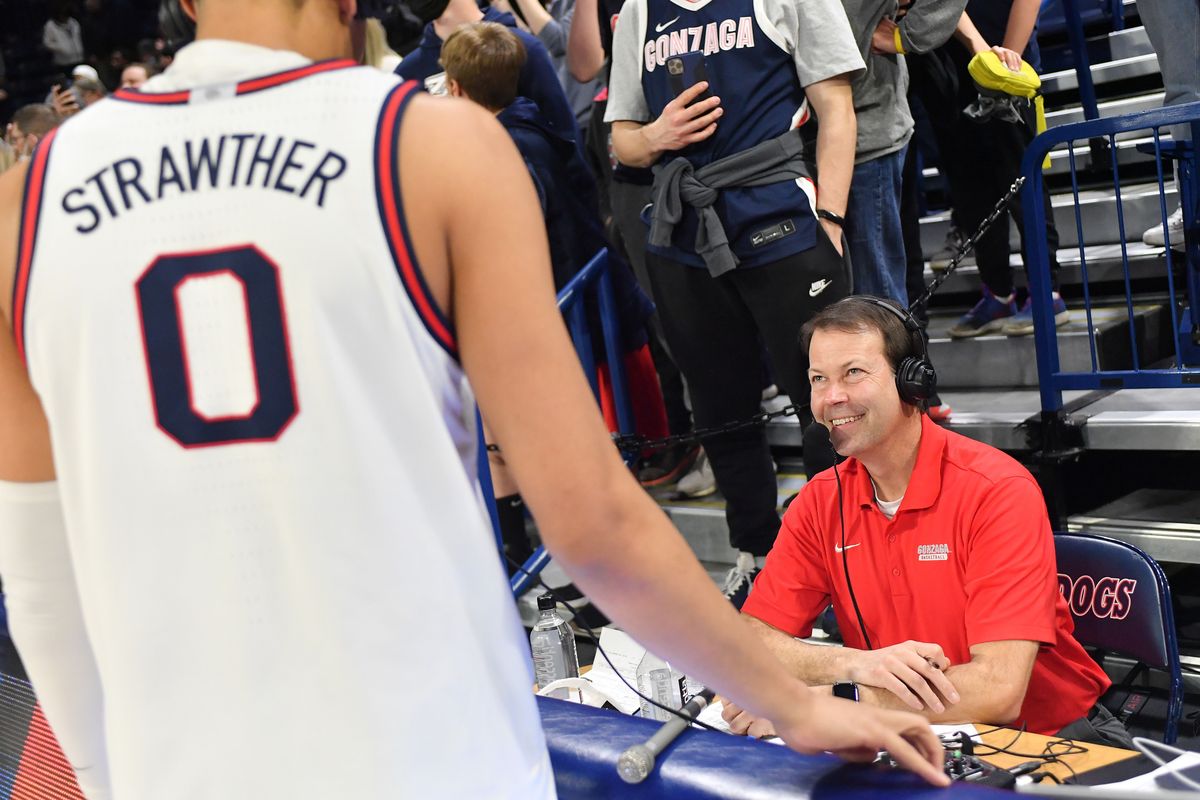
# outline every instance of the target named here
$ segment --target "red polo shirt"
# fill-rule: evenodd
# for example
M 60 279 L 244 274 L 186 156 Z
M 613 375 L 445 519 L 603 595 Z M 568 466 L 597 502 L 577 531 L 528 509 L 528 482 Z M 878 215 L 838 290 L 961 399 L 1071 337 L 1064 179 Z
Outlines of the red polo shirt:
M 846 559 L 861 614 L 874 647 L 885 647 L 910 639 L 939 644 L 954 665 L 969 662 L 971 645 L 1000 640 L 1029 640 L 1041 643 L 1016 726 L 1049 736 L 1087 713 L 1111 682 L 1073 637 L 1073 622 L 1057 584 L 1054 545 L 1042 494 L 1031 474 L 1014 459 L 991 447 L 943 429 L 924 417 L 916 466 L 897 515 L 889 521 L 875 505 L 873 486 L 864 465 L 852 457 L 839 467 L 844 495 Z M 835 474 L 831 468 L 811 479 L 786 513 L 778 538 L 742 611 L 795 636 L 809 636 L 813 621 L 831 600 L 847 647 L 865 648 L 846 585 Z

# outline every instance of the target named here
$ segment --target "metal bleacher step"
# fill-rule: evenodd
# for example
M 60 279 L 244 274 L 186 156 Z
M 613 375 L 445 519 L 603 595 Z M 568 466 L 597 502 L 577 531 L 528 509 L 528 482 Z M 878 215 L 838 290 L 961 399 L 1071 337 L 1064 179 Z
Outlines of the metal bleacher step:
M 1162 107 L 1165 92 L 1153 92 L 1099 102 L 1098 109 L 1100 117 L 1110 117 Z M 1081 105 L 1073 105 L 1045 112 L 1047 128 L 1060 125 L 1084 121 L 1085 113 Z
M 1110 189 L 1083 190 L 1079 194 L 1079 212 L 1084 241 L 1086 245 L 1119 243 L 1122 237 L 1117 212 L 1118 206 L 1114 192 Z M 1122 186 L 1121 205 L 1126 242 L 1139 239 L 1144 231 L 1155 224 L 1161 225 L 1162 215 L 1157 183 Z M 1054 218 L 1060 237 L 1060 247 L 1077 247 L 1080 239 L 1076 224 L 1074 199 L 1071 193 L 1052 195 Z M 920 221 L 921 246 L 925 253 L 933 253 L 941 248 L 950 226 L 949 211 L 924 216 Z M 1164 187 L 1167 214 L 1171 213 L 1179 202 L 1174 184 L 1169 182 Z M 1010 224 L 1010 251 L 1019 252 L 1020 243 L 1016 227 Z
M 1152 51 L 1128 57 L 1091 65 L 1091 75 L 1094 84 L 1098 86 L 1114 83 L 1118 81 L 1155 75 L 1160 72 L 1156 54 Z M 1041 76 L 1043 94 L 1050 95 L 1059 92 L 1078 90 L 1078 79 L 1074 68 L 1048 73 Z
M 1200 564 L 1200 492 L 1184 490 L 1143 488 L 1086 513 L 1073 515 L 1068 518 L 1068 530 L 1089 532 L 1119 539 L 1139 547 L 1157 560 L 1170 563 Z
M 1098 283 L 1124 280 L 1124 267 L 1121 244 L 1104 244 L 1085 247 L 1082 257 L 1078 247 L 1062 248 L 1056 252 L 1060 266 L 1059 284 L 1068 295 L 1080 295 L 1083 282 L 1083 265 L 1086 259 L 1088 283 L 1093 287 Z M 1166 277 L 1165 248 L 1146 245 L 1140 241 L 1126 243 L 1125 250 L 1128 259 L 1130 280 L 1138 280 Z M 968 256 L 960 266 L 945 280 L 938 292 L 946 295 L 959 294 L 978 294 L 980 287 L 979 271 L 972 256 Z M 1018 252 L 1012 252 L 1009 260 L 1016 286 L 1023 288 L 1026 284 L 1023 255 Z M 937 274 L 927 264 L 924 279 L 927 285 Z
M 1035 346 L 1032 336 L 987 335 L 969 339 L 950 339 L 946 331 L 955 323 L 956 315 L 931 315 L 929 326 L 929 355 L 938 369 L 939 386 L 948 390 L 958 388 L 1000 388 L 1037 387 L 1038 381 Z M 1101 369 L 1131 368 L 1132 364 L 1126 308 L 1122 306 L 1093 308 L 1092 322 L 1095 335 L 1097 360 Z M 1161 304 L 1144 303 L 1134 306 L 1139 353 L 1142 363 L 1151 363 L 1164 356 L 1171 345 L 1169 337 L 1169 315 Z M 1066 371 L 1091 371 L 1091 353 L 1086 314 L 1075 308 L 1069 322 L 1058 329 L 1058 349 L 1061 368 Z

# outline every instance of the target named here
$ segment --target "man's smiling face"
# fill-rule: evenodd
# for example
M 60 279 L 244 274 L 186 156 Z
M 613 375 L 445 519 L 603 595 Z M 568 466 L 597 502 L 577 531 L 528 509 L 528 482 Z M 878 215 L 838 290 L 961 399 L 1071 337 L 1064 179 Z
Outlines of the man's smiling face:
M 895 373 L 885 354 L 883 335 L 872 327 L 850 332 L 833 329 L 819 329 L 813 332 L 810 343 L 808 376 L 812 390 L 811 405 L 815 419 L 829 428 L 833 447 L 841 455 L 862 458 L 886 443 L 902 426 L 906 417 L 895 383 Z

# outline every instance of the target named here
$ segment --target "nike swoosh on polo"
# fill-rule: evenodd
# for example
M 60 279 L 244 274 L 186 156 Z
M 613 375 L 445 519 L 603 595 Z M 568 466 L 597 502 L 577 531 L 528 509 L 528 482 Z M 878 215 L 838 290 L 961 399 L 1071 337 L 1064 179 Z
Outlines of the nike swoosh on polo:
M 681 18 L 678 16 L 673 19 L 665 23 L 656 25 L 655 28 L 656 33 L 660 33 L 670 27 L 677 22 Z
M 831 280 L 827 279 L 816 281 L 810 285 L 809 294 L 810 297 L 815 297 L 822 293 L 832 282 Z
M 842 547 L 835 544 L 835 552 L 841 554 L 844 550 L 848 550 L 858 546 L 862 543 L 860 542 Z

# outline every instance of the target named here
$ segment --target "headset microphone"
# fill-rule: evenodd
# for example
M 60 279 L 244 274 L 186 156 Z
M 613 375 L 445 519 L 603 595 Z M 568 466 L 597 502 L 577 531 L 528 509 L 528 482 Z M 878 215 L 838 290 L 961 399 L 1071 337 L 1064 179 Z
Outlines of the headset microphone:
M 849 594 L 861 633 L 867 650 L 873 649 L 853 588 L 848 567 L 845 534 L 845 521 L 843 491 L 837 464 L 838 455 L 833 449 L 829 429 L 819 422 L 814 422 L 813 427 L 817 429 L 806 433 L 806 440 L 811 436 L 811 442 L 815 447 L 827 448 L 833 452 L 834 456 L 833 469 L 837 486 L 839 519 L 841 530 L 841 556 Z

